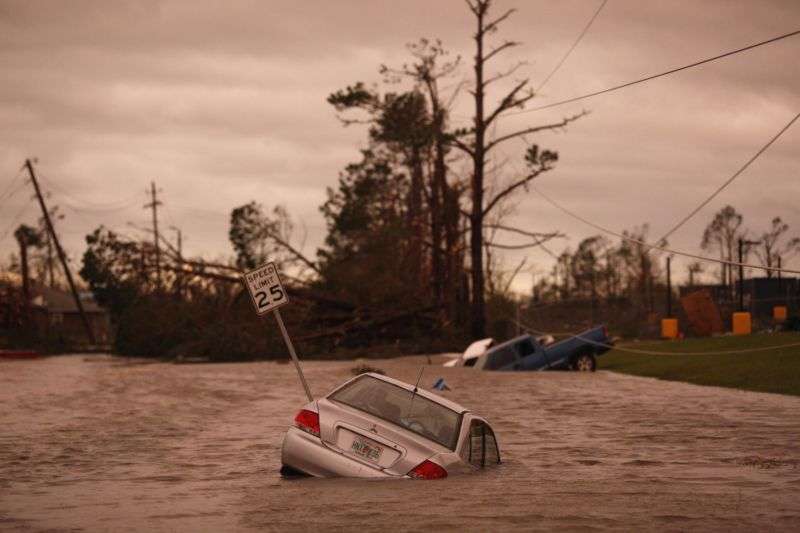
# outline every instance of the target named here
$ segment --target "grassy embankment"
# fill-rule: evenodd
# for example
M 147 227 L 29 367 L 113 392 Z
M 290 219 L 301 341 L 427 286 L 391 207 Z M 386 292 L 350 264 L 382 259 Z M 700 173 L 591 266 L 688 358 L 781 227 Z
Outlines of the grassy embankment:
M 620 344 L 621 348 L 669 352 L 669 355 L 649 355 L 613 350 L 598 358 L 598 369 L 668 380 L 765 392 L 779 393 L 800 396 L 800 345 L 766 351 L 734 354 L 728 353 L 723 354 L 713 353 L 728 350 L 740 350 L 800 343 L 800 333 L 780 333 L 776 334 L 757 334 L 746 336 L 730 336 L 687 340 Z M 702 355 L 684 355 L 679 352 L 702 352 Z

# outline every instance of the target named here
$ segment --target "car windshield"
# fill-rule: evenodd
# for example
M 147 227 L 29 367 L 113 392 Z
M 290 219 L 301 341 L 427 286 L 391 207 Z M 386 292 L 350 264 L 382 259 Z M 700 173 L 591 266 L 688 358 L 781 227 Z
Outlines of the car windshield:
M 455 449 L 460 427 L 461 417 L 457 412 L 403 388 L 368 375 L 364 375 L 332 394 L 329 399 L 381 418 L 451 449 Z

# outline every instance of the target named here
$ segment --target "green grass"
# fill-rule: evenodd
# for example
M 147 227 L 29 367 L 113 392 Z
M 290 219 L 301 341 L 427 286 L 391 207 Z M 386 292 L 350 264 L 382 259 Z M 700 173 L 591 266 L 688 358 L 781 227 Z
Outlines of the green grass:
M 719 352 L 800 343 L 800 333 L 778 333 L 774 334 L 757 334 L 746 336 L 732 336 L 674 341 L 631 343 L 621 343 L 620 348 L 666 352 L 670 355 L 648 355 L 626 352 L 615 349 L 598 358 L 598 369 L 662 379 L 756 391 L 786 394 L 800 396 L 800 346 L 781 348 L 766 351 L 738 354 L 717 354 L 711 352 Z M 702 355 L 683 355 L 679 352 L 702 352 Z

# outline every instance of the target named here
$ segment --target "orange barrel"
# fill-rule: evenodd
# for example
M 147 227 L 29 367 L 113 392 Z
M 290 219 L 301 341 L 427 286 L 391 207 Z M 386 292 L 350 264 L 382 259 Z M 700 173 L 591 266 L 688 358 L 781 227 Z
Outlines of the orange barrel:
M 751 314 L 747 312 L 735 312 L 732 317 L 733 335 L 746 335 L 752 332 Z
M 679 333 L 678 326 L 678 319 L 674 318 L 665 318 L 661 320 L 661 335 L 663 338 L 674 339 L 678 338 Z

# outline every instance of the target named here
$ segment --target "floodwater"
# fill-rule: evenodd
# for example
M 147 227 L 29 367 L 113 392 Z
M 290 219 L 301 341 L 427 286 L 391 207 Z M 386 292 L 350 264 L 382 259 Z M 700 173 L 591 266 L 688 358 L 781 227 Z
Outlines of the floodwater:
M 205 365 L 142 364 L 105 356 L 64 356 L 35 361 L 0 361 L 0 530 L 117 530 L 162 531 L 305 530 L 345 531 L 464 530 L 800 530 L 800 398 L 672 383 L 608 373 L 482 373 L 466 368 L 427 367 L 422 382 L 427 387 L 442 375 L 453 389 L 445 395 L 488 417 L 498 436 L 504 463 L 493 470 L 438 481 L 284 480 L 278 474 L 282 434 L 305 399 L 292 366 L 273 362 Z M 322 395 L 350 376 L 351 362 L 309 362 L 304 364 L 313 392 Z M 372 363 L 398 379 L 414 381 L 424 356 Z

